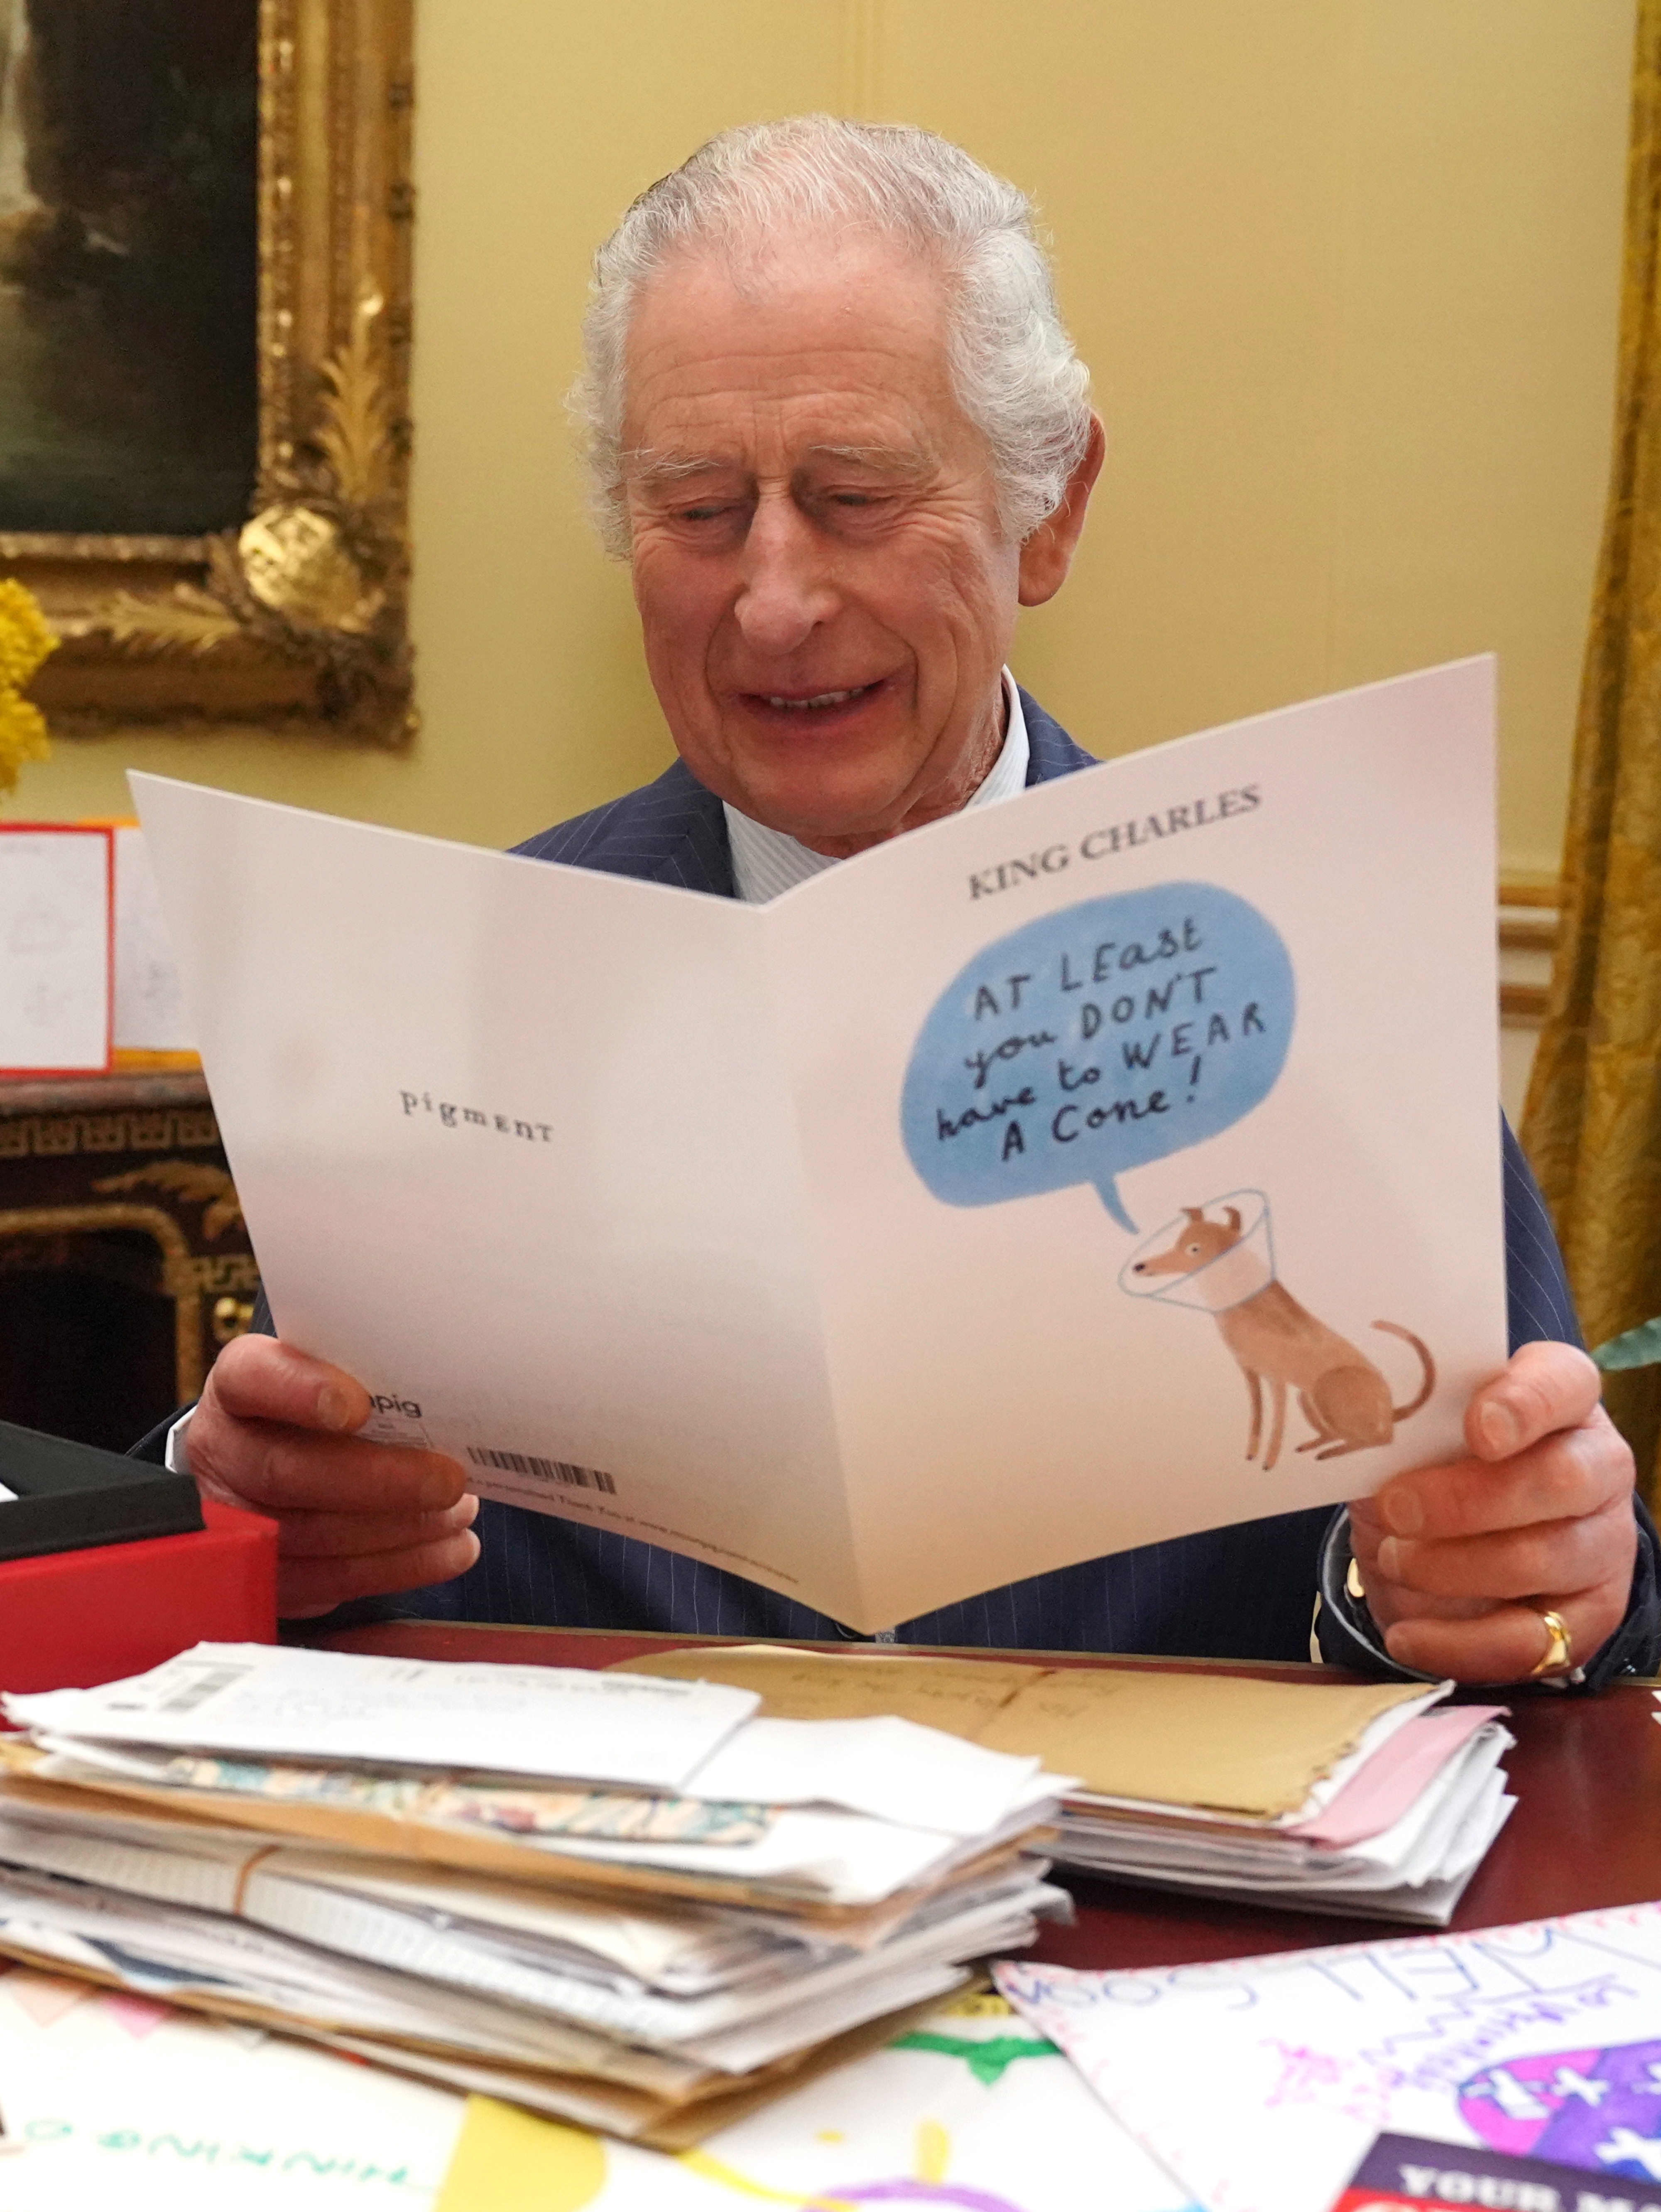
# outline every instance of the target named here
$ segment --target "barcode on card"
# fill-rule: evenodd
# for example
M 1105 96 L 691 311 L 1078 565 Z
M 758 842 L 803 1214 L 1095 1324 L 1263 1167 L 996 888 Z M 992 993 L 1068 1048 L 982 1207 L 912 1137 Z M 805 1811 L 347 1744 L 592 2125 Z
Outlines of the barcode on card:
M 616 1483 L 609 1473 L 512 1451 L 468 1446 L 468 1456 L 476 1465 L 486 1468 L 533 1476 L 567 1486 L 592 1489 L 609 1494 L 616 1494 Z
M 161 1711 L 170 1713 L 186 1713 L 193 1711 L 214 1695 L 239 1681 L 252 1670 L 246 1665 L 222 1665 L 201 1669 L 193 1680 L 182 1684 L 158 1707 Z

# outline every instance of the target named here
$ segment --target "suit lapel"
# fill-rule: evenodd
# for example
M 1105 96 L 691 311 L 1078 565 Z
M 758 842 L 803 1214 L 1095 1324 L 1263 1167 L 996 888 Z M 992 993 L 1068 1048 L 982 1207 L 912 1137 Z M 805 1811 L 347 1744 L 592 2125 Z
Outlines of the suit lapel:
M 640 866 L 629 870 L 648 879 L 730 899 L 737 894 L 723 804 L 678 760 L 646 792 L 634 826 L 642 847 Z
M 1023 688 L 1019 692 L 1028 730 L 1030 756 L 1027 780 L 1028 787 L 1099 763 L 1094 758 L 1077 745 L 1063 728 Z

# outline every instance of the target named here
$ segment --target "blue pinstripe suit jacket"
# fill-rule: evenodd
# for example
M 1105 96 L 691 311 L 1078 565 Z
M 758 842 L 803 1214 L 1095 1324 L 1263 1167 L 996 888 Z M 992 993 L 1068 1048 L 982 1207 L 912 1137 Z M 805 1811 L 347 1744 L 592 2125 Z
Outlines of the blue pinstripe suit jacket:
M 1331 1656 L 1364 1664 L 1377 1656 L 1355 1642 L 1338 1589 L 1348 1548 L 1325 1542 L 1334 1516 L 1322 1509 L 1240 1524 L 1083 1563 L 983 1594 L 901 1626 L 901 1642 L 1282 1659 L 1306 1657 L 1312 1601 L 1325 1563 L 1328 1599 L 1322 1635 Z M 640 1541 L 487 1502 L 479 1519 L 481 1559 L 462 1577 L 397 1601 L 397 1609 L 439 1618 L 776 1638 L 827 1638 L 847 1632 L 818 1613 L 737 1576 Z M 727 896 L 736 895 L 722 805 L 679 762 L 652 785 L 533 838 L 518 849 L 529 855 Z M 1506 1248 L 1511 1340 L 1580 1339 L 1555 1238 L 1532 1177 L 1508 1129 L 1504 1133 Z M 1023 693 L 1034 784 L 1094 763 L 1034 700 Z M 1649 1660 L 1657 1614 L 1653 1553 L 1647 1534 L 1628 1629 L 1599 1668 Z

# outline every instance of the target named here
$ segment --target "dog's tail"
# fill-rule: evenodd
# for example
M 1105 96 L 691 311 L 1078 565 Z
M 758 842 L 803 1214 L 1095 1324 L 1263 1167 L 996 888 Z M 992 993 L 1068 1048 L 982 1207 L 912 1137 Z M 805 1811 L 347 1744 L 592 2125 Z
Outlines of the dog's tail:
M 1373 1325 L 1375 1328 L 1393 1334 L 1412 1346 L 1422 1364 L 1423 1377 L 1419 1395 L 1405 1405 L 1391 1408 L 1392 1422 L 1399 1423 L 1422 1408 L 1432 1395 L 1436 1384 L 1436 1370 L 1434 1359 L 1427 1346 L 1416 1335 L 1406 1328 L 1386 1321 L 1377 1321 Z

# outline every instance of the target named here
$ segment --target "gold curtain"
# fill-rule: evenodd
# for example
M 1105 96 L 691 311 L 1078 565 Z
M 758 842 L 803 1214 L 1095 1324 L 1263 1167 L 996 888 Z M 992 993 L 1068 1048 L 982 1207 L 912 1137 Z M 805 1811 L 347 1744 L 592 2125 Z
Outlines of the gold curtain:
M 1589 1344 L 1597 1344 L 1661 1312 L 1661 0 L 1640 0 L 1634 81 L 1616 422 L 1611 486 L 1578 718 L 1563 887 L 1562 933 L 1521 1133 L 1555 1221 Z M 1609 1376 L 1606 1401 L 1638 1453 L 1640 1482 L 1654 1501 L 1661 1434 L 1661 1368 Z

